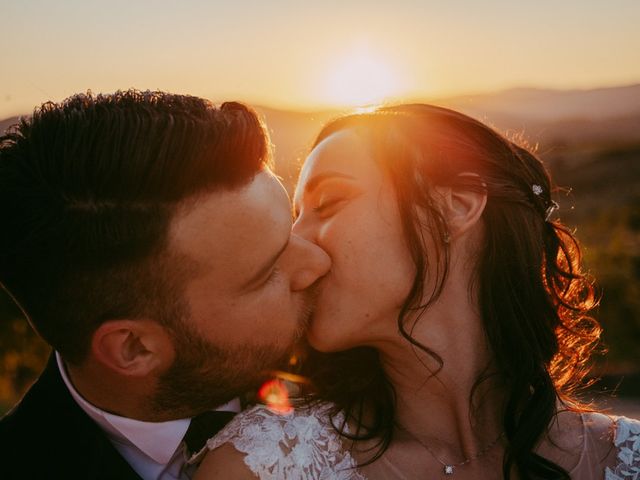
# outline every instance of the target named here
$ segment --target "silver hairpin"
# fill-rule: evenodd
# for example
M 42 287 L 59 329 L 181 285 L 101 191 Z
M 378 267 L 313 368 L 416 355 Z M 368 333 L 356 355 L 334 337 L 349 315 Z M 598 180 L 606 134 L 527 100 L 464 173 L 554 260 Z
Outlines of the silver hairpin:
M 559 204 L 553 200 L 550 200 L 549 204 L 545 211 L 545 221 L 549 221 L 549 219 L 554 212 L 559 208 Z M 535 196 L 540 196 L 544 190 L 542 186 L 537 184 L 532 184 L 532 190 Z
M 553 200 L 551 200 L 549 205 L 545 211 L 545 221 L 549 221 L 549 219 L 554 212 L 558 209 L 559 209 L 559 204 Z

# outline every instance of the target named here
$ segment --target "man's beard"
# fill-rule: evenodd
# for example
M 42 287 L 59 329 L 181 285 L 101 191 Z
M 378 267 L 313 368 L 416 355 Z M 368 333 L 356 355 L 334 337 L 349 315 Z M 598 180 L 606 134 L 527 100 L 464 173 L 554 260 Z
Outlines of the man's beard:
M 305 336 L 315 299 L 315 289 L 310 289 L 305 296 L 305 302 L 299 315 L 297 326 L 288 343 L 278 339 L 277 343 L 267 344 L 249 344 L 233 348 L 212 344 L 204 339 L 182 319 L 178 319 L 169 327 L 173 334 L 175 353 L 175 359 L 171 367 L 160 376 L 155 394 L 150 400 L 151 408 L 158 413 L 170 413 L 173 418 L 187 417 L 215 408 L 241 395 L 256 389 L 267 380 L 273 377 L 273 371 L 286 367 L 295 346 Z

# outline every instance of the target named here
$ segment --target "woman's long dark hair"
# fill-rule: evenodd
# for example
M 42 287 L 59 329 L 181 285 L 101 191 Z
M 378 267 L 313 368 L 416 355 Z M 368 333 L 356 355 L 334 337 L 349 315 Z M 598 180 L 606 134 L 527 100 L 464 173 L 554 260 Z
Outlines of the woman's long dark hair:
M 506 449 L 503 465 L 503 477 L 508 480 L 515 469 L 521 479 L 569 479 L 569 475 L 564 469 L 535 453 L 535 447 L 545 434 L 557 411 L 558 399 L 571 411 L 583 409 L 575 397 L 575 390 L 582 385 L 588 369 L 588 361 L 599 341 L 600 325 L 587 314 L 596 304 L 592 283 L 581 270 L 581 258 L 578 243 L 569 230 L 558 221 L 547 218 L 554 208 L 550 178 L 541 161 L 534 155 L 480 122 L 457 112 L 429 105 L 416 104 L 380 108 L 370 113 L 348 115 L 325 125 L 313 147 L 336 131 L 351 129 L 363 137 L 370 148 L 371 155 L 394 184 L 405 236 L 416 268 L 415 279 L 397 320 L 400 334 L 416 348 L 431 355 L 442 366 L 442 359 L 433 351 L 413 338 L 410 330 L 420 318 L 438 296 L 447 277 L 449 257 L 446 222 L 433 199 L 432 188 L 437 185 L 453 185 L 487 192 L 487 203 L 482 218 L 484 232 L 472 284 L 477 297 L 485 334 L 494 357 L 493 370 L 477 379 L 469 400 L 472 407 L 476 388 L 491 375 L 497 375 L 508 392 L 503 414 Z M 330 400 L 349 418 L 355 419 L 360 427 L 350 438 L 380 440 L 371 461 L 377 459 L 391 443 L 395 413 L 395 392 L 386 377 L 376 350 L 368 347 L 361 348 L 330 354 L 311 352 L 303 366 L 303 373 L 310 377 L 316 389 L 315 398 Z M 427 252 L 424 231 L 430 232 L 435 250 Z M 459 175 L 470 171 L 478 176 Z

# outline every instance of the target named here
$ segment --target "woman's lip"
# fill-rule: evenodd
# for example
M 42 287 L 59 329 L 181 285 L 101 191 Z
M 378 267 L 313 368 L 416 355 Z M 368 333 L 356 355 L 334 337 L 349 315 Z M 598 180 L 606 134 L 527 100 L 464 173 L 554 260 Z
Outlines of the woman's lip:
M 326 282 L 325 284 L 326 275 L 325 275 L 314 282 L 311 286 L 307 288 L 306 292 L 309 304 L 311 304 L 312 308 L 311 317 L 313 317 L 313 313 L 317 310 L 320 297 L 322 293 L 325 288 Z
M 315 304 L 316 306 L 314 310 L 317 310 L 323 307 L 325 307 L 328 301 L 330 294 L 331 283 L 325 276 L 318 285 L 316 293 L 316 300 Z

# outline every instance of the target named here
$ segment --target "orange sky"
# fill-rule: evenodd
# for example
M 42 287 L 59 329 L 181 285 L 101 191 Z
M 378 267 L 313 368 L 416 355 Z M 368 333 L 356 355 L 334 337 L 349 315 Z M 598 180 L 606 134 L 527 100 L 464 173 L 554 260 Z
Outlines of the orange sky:
M 124 88 L 159 89 L 208 97 L 217 101 L 234 99 L 281 108 L 305 109 L 365 104 L 387 99 L 398 100 L 421 99 L 523 86 L 562 88 L 586 88 L 640 82 L 640 2 L 636 0 L 582 0 L 522 2 L 499 0 L 438 2 L 399 0 L 392 2 L 345 1 L 299 2 L 281 0 L 220 2 L 210 0 L 168 1 L 20 0 L 0 6 L 0 28 L 5 42 L 0 70 L 0 118 L 29 111 L 44 100 L 59 100 L 79 91 L 107 92 Z

